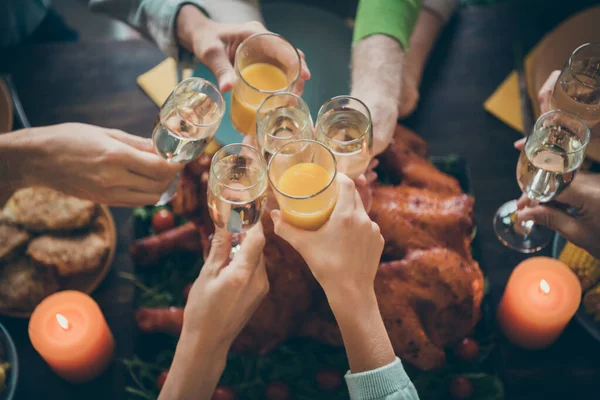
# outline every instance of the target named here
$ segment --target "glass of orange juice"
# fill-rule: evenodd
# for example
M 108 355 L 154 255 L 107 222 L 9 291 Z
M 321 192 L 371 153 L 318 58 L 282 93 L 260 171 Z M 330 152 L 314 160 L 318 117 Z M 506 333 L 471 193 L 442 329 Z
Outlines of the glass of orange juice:
M 327 222 L 335 206 L 338 195 L 338 186 L 336 180 L 337 169 L 335 157 L 329 148 L 319 142 L 307 139 L 291 142 L 281 147 L 271 158 L 268 165 L 268 177 L 285 221 L 299 228 L 307 230 L 317 230 Z
M 295 86 L 301 71 L 301 57 L 296 48 L 286 39 L 279 35 L 271 33 L 261 33 L 250 36 L 241 43 L 236 51 L 234 65 L 237 78 L 233 86 L 230 116 L 234 128 L 242 134 L 254 134 L 256 130 L 256 115 L 257 109 L 263 100 L 270 95 L 282 91 L 291 91 Z
M 290 142 L 302 139 L 312 139 L 313 135 L 313 124 L 311 115 L 308 107 L 304 100 L 296 94 L 288 92 L 279 92 L 268 97 L 261 103 L 257 111 L 256 119 L 257 137 L 258 145 L 266 161 L 269 161 L 272 155 L 281 147 Z

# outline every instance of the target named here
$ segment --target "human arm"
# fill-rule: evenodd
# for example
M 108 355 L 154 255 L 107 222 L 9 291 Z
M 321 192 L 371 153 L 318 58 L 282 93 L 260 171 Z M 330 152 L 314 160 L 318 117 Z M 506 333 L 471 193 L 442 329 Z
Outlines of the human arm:
M 418 399 L 415 390 L 396 357 L 379 311 L 374 289 L 374 280 L 379 264 L 384 242 L 377 225 L 369 219 L 353 182 L 342 174 L 338 174 L 340 188 L 337 204 L 328 222 L 317 231 L 303 231 L 283 222 L 279 209 L 271 212 L 276 233 L 288 242 L 301 254 L 324 291 L 335 317 L 341 332 L 351 371 L 346 377 L 352 399 L 379 398 Z
M 424 0 L 422 9 L 419 14 L 419 1 L 410 1 L 370 2 L 362 0 L 357 16 L 352 59 L 352 95 L 362 99 L 369 107 L 372 113 L 374 129 L 374 151 L 377 155 L 384 150 L 392 139 L 398 118 L 406 117 L 414 111 L 418 101 L 421 78 L 429 55 L 441 30 L 457 5 L 457 0 Z M 380 3 L 386 3 L 388 8 L 393 8 L 391 12 L 376 5 Z M 377 24 L 381 19 L 385 24 Z
M 247 36 L 268 31 L 263 25 L 257 0 L 127 0 L 90 0 L 90 7 L 94 10 L 104 12 L 127 23 L 147 37 L 153 40 L 165 54 L 177 59 L 192 54 L 210 69 L 216 77 L 221 91 L 229 91 L 236 77 L 233 68 L 233 61 L 237 47 Z M 304 81 L 311 77 L 301 52 L 303 68 L 298 84 L 301 90 Z
M 199 276 L 192 287 L 185 307 L 182 332 L 168 376 L 159 396 L 159 400 L 210 399 L 225 367 L 227 353 L 233 341 L 246 324 L 268 291 L 269 287 L 263 256 L 265 240 L 260 223 L 249 231 L 240 250 L 230 262 L 229 255 L 231 248 L 231 234 L 217 228 L 211 246 L 211 250 Z
M 0 135 L 0 198 L 1 205 L 17 189 L 32 186 L 46 186 L 73 196 L 91 200 L 97 203 L 120 206 L 136 206 L 156 203 L 180 169 L 181 165 L 171 164 L 155 154 L 151 141 L 118 130 L 108 129 L 86 124 L 68 123 L 50 126 L 31 128 Z

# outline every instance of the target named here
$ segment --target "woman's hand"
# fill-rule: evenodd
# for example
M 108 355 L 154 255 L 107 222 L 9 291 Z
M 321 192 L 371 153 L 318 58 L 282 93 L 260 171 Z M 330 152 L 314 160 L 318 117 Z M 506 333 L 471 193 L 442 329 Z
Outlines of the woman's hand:
M 296 249 L 304 259 L 329 298 L 343 297 L 350 292 L 372 296 L 374 280 L 383 248 L 384 242 L 378 225 L 371 221 L 365 210 L 361 199 L 355 188 L 355 183 L 343 174 L 338 174 L 339 193 L 337 203 L 328 222 L 317 231 L 307 231 L 296 228 L 282 220 L 280 211 L 275 209 L 271 212 L 276 234 L 280 236 Z
M 261 224 L 257 224 L 247 234 L 242 244 L 241 250 L 230 261 L 231 235 L 224 230 L 216 229 L 210 252 L 199 276 L 194 283 L 190 291 L 184 312 L 183 328 L 172 365 L 159 399 L 164 400 L 191 398 L 198 399 L 210 399 L 225 366 L 226 357 L 231 344 L 246 324 L 268 291 L 269 287 L 263 256 L 265 240 Z
M 228 348 L 249 320 L 269 289 L 269 284 L 266 272 L 263 255 L 265 240 L 261 223 L 249 230 L 243 241 L 241 250 L 230 260 L 232 234 L 217 228 L 211 243 L 211 249 L 202 271 L 190 290 L 184 316 L 183 334 L 195 335 L 199 333 L 212 346 Z
M 176 27 L 178 40 L 183 46 L 194 53 L 197 58 L 211 70 L 216 77 L 221 91 L 225 92 L 231 90 L 236 77 L 233 65 L 236 49 L 248 37 L 254 34 L 269 32 L 259 21 L 240 24 L 234 24 L 218 23 L 211 20 L 202 13 L 198 7 L 191 5 L 184 5 L 179 12 Z M 310 73 L 305 61 L 305 55 L 299 50 L 302 66 L 301 73 L 294 92 L 298 94 L 302 94 L 305 80 L 310 79 Z M 273 52 L 273 56 L 277 56 L 278 48 L 266 49 Z
M 576 245 L 585 249 L 593 256 L 600 259 L 600 213 L 600 174 L 578 173 L 572 183 L 555 200 L 574 209 L 574 215 L 570 215 L 564 210 L 548 205 L 537 205 L 529 201 L 526 197 L 522 197 L 519 201 L 518 221 L 532 221 L 556 231 Z
M 86 124 L 67 123 L 59 125 L 27 129 L 3 135 L 0 139 L 0 152 L 10 163 L 7 174 L 19 174 L 19 183 L 16 188 L 28 186 L 46 186 L 80 198 L 88 199 L 98 203 L 119 206 L 136 206 L 156 203 L 183 166 L 169 163 L 155 154 L 151 140 L 138 137 L 118 130 L 108 129 Z

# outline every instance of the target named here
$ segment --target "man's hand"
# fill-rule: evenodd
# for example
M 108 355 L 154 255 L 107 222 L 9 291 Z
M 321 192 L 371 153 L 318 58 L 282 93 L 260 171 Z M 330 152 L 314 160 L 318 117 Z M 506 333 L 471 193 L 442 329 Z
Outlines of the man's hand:
M 225 92 L 231 90 L 236 77 L 233 65 L 236 49 L 246 38 L 255 34 L 269 31 L 259 22 L 255 21 L 242 24 L 228 24 L 214 22 L 204 15 L 195 5 L 184 5 L 179 12 L 176 25 L 177 36 L 180 44 L 194 53 L 197 58 L 211 70 L 216 77 L 221 91 Z M 305 80 L 310 79 L 310 73 L 305 61 L 305 55 L 299 50 L 302 64 L 301 74 L 296 85 L 295 92 L 301 94 L 303 90 Z M 278 49 L 268 49 L 276 54 Z
M 15 149 L 13 154 L 6 153 L 6 157 L 12 168 L 7 170 L 6 175 L 19 174 L 18 186 L 13 189 L 29 186 L 46 186 L 77 197 L 91 200 L 98 203 L 119 206 L 134 206 L 155 204 L 174 178 L 182 166 L 170 163 L 155 154 L 151 140 L 128 134 L 122 131 L 75 123 L 67 123 L 59 125 L 27 129 L 3 135 L 0 139 L 0 151 L 4 154 L 7 148 Z M 19 158 L 11 161 L 11 157 Z

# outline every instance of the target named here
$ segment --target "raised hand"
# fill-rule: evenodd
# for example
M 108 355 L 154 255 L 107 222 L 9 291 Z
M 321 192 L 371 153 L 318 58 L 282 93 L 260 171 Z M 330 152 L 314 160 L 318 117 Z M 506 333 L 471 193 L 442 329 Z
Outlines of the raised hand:
M 600 212 L 600 174 L 578 173 L 572 183 L 555 200 L 566 205 L 573 209 L 573 216 L 564 210 L 550 205 L 537 205 L 530 203 L 526 197 L 522 197 L 519 201 L 518 221 L 532 221 L 556 231 L 576 245 L 583 248 L 596 258 L 600 258 Z
M 228 24 L 215 22 L 206 17 L 196 6 L 187 5 L 182 7 L 179 13 L 176 26 L 177 36 L 182 45 L 194 53 L 197 58 L 211 70 L 216 77 L 221 91 L 225 92 L 231 90 L 236 77 L 233 64 L 237 47 L 248 37 L 254 34 L 268 32 L 266 28 L 258 21 L 240 24 Z M 295 89 L 296 94 L 302 94 L 305 80 L 310 79 L 310 73 L 305 61 L 305 55 L 299 50 L 302 63 L 302 70 Z M 273 52 L 273 56 L 277 57 L 277 48 L 264 50 Z

